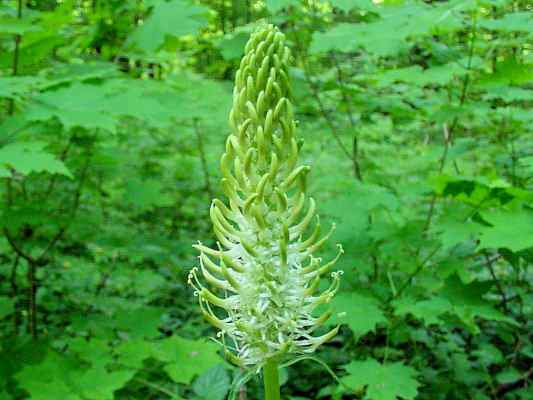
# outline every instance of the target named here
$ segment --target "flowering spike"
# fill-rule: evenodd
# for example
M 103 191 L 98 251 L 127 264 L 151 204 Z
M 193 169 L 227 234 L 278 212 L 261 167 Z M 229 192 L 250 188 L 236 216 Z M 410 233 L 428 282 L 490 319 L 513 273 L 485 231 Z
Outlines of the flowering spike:
M 229 201 L 229 206 L 218 199 L 213 200 L 210 215 L 219 244 L 216 250 L 200 244 L 194 246 L 200 253 L 200 269 L 194 268 L 189 275 L 189 281 L 199 299 L 202 312 L 206 319 L 220 331 L 218 335 L 230 359 L 238 365 L 260 369 L 270 360 L 282 360 L 292 354 L 310 353 L 337 333 L 337 328 L 315 338 L 310 334 L 329 318 L 329 312 L 315 318 L 312 313 L 318 305 L 329 302 L 339 288 L 340 272 L 333 272 L 331 286 L 323 292 L 319 291 L 320 277 L 327 273 L 339 257 L 324 265 L 313 254 L 329 237 L 332 231 L 320 239 L 321 226 L 316 213 L 316 202 L 311 198 L 306 202 L 305 179 L 310 167 L 297 165 L 300 144 L 296 138 L 289 75 L 290 52 L 285 43 L 285 36 L 273 25 L 265 25 L 253 33 L 245 48 L 245 54 L 236 74 L 233 105 L 229 118 L 232 131 L 226 142 L 225 154 L 221 157 L 222 187 Z M 197 275 L 200 271 L 213 291 L 203 286 Z M 317 222 L 312 232 L 306 233 L 311 221 L 316 218 Z M 232 348 L 225 344 L 225 336 L 231 338 Z

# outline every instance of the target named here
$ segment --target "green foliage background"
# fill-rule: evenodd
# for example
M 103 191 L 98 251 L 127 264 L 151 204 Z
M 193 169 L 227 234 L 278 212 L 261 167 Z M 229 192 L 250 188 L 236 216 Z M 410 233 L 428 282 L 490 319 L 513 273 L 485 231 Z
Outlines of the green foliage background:
M 294 93 L 305 162 L 313 167 L 308 183 L 323 219 L 338 226 L 334 239 L 346 249 L 339 265 L 345 271 L 342 290 L 331 306 L 336 314 L 330 324 L 342 324 L 341 333 L 317 354 L 341 377 L 338 383 L 319 365 L 306 360 L 282 371 L 284 399 L 476 399 L 533 399 L 532 377 L 533 153 L 533 8 L 527 0 L 380 1 L 358 0 L 167 0 L 6 0 L 0 4 L 0 400 L 224 399 L 241 372 L 222 359 L 218 344 L 204 339 L 214 333 L 202 320 L 194 297 L 185 283 L 186 272 L 196 261 L 191 244 L 198 240 L 213 241 L 208 216 L 210 199 L 219 195 L 218 162 L 226 135 L 233 76 L 249 34 L 261 19 L 277 24 L 287 35 L 294 54 Z M 238 395 L 241 400 L 263 398 L 258 380 L 251 380 Z M 323 256 L 335 254 L 334 245 Z

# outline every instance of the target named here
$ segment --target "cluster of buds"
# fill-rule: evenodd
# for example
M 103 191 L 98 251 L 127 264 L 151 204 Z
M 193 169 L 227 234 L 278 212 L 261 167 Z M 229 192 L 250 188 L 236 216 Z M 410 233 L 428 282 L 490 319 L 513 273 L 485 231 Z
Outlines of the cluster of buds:
M 189 283 L 194 287 L 203 314 L 207 320 L 219 330 L 218 336 L 224 344 L 232 361 L 244 367 L 261 368 L 268 359 L 283 360 L 290 354 L 309 353 L 337 334 L 338 327 L 318 337 L 311 334 L 331 316 L 329 312 L 314 317 L 313 312 L 317 306 L 329 302 L 339 288 L 340 272 L 331 272 L 332 280 L 328 289 L 320 292 L 319 285 L 321 276 L 328 274 L 342 252 L 341 247 L 335 259 L 323 265 L 320 258 L 313 256 L 331 235 L 333 228 L 323 238 L 314 200 L 305 195 L 305 180 L 310 167 L 297 165 L 299 147 L 295 135 L 295 128 L 288 71 L 291 56 L 283 34 L 273 25 L 264 25 L 252 35 L 245 48 L 245 54 L 236 75 L 230 122 L 232 132 L 227 139 L 225 151 L 221 159 L 222 188 L 229 201 L 228 206 L 216 198 L 211 205 L 210 215 L 218 242 L 216 250 L 200 244 L 193 246 L 200 251 L 200 268 L 193 268 L 189 275 Z M 199 280 L 199 270 L 205 280 L 215 291 L 209 289 Z

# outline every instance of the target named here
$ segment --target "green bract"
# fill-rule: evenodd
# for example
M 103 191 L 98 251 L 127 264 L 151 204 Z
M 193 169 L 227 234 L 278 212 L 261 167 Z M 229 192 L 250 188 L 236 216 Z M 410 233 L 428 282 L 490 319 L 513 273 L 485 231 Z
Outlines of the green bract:
M 229 206 L 217 199 L 213 201 L 210 212 L 215 234 L 219 240 L 218 248 L 212 249 L 200 244 L 195 246 L 200 252 L 200 269 L 205 280 L 225 295 L 220 298 L 200 283 L 196 267 L 190 272 L 189 281 L 196 290 L 204 316 L 216 327 L 234 362 L 244 366 L 261 367 L 269 359 L 279 360 L 292 353 L 309 353 L 336 334 L 338 327 L 317 338 L 311 333 L 329 317 L 328 312 L 317 318 L 311 314 L 318 305 L 328 302 L 338 290 L 340 272 L 331 273 L 333 279 L 329 288 L 322 293 L 318 292 L 320 277 L 328 272 L 341 254 L 341 248 L 335 259 L 324 265 L 313 254 L 325 243 L 331 232 L 321 239 L 319 218 L 308 236 L 303 237 L 315 217 L 315 201 L 305 196 L 305 179 L 310 167 L 297 165 L 299 147 L 296 139 L 288 69 L 291 56 L 283 34 L 271 24 L 257 30 L 246 45 L 245 54 L 237 71 L 230 120 L 232 131 L 226 142 L 226 151 L 221 158 L 222 187 L 229 200 Z M 225 336 L 232 339 L 230 344 L 226 343 Z

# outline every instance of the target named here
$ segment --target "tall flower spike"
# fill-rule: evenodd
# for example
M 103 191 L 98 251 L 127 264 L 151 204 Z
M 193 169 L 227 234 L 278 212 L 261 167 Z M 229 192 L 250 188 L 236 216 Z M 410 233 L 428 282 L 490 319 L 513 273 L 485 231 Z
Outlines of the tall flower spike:
M 321 225 L 315 214 L 315 201 L 305 196 L 305 180 L 310 167 L 297 165 L 299 149 L 296 139 L 288 69 L 291 56 L 283 34 L 273 25 L 265 25 L 252 34 L 236 75 L 232 108 L 229 119 L 232 131 L 226 142 L 226 150 L 221 159 L 222 187 L 229 201 L 227 205 L 215 198 L 211 206 L 210 215 L 218 242 L 218 249 L 212 249 L 200 244 L 193 246 L 200 251 L 200 269 L 194 268 L 189 275 L 189 283 L 194 287 L 204 317 L 217 328 L 232 361 L 242 366 L 260 368 L 269 360 L 283 360 L 290 354 L 311 353 L 320 345 L 336 335 L 338 327 L 321 336 L 315 337 L 310 334 L 328 319 L 329 314 L 313 317 L 313 310 L 321 304 L 329 302 L 339 288 L 340 271 L 331 273 L 332 281 L 328 289 L 319 294 L 318 289 L 320 276 L 328 274 L 342 252 L 342 247 L 334 260 L 324 265 L 313 255 L 325 242 L 333 231 L 320 238 Z M 199 281 L 199 270 L 204 279 L 215 291 L 210 290 Z

